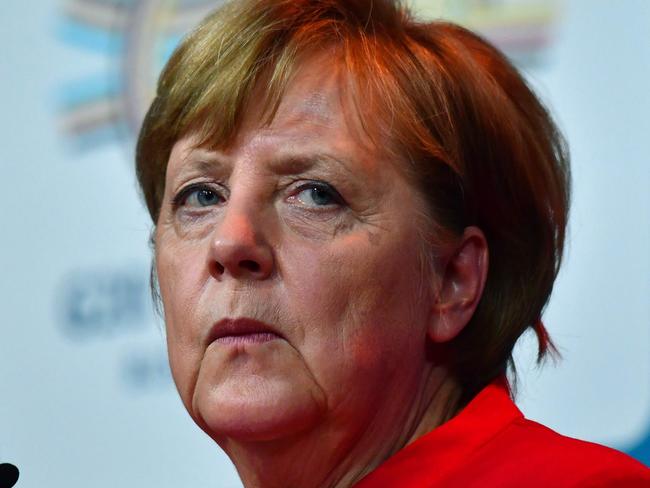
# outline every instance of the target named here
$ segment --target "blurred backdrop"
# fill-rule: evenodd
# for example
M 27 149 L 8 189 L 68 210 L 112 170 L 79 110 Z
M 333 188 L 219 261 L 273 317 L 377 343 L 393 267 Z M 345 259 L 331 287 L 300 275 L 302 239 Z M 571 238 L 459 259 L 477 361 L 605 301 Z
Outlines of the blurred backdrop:
M 162 321 L 153 313 L 148 290 L 150 222 L 138 194 L 133 168 L 134 136 L 152 94 L 157 73 L 183 34 L 220 1 L 192 0 L 5 0 L 0 7 L 0 163 L 1 167 L 0 288 L 0 463 L 12 462 L 22 471 L 17 487 L 241 487 L 230 461 L 190 420 L 176 395 L 166 361 Z M 413 1 L 423 16 L 451 18 L 483 33 L 508 52 L 550 107 L 569 141 L 573 157 L 574 191 L 567 258 L 544 319 L 564 358 L 539 370 L 534 364 L 534 341 L 526 336 L 516 350 L 520 376 L 518 403 L 526 415 L 568 435 L 617 447 L 650 465 L 650 93 L 650 3 L 645 0 L 448 0 Z

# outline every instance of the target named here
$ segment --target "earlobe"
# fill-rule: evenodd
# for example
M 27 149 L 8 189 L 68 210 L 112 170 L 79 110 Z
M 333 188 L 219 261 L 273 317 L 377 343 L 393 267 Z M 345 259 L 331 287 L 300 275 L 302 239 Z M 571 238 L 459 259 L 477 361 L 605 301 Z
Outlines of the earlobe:
M 480 300 L 487 276 L 488 266 L 488 249 L 487 242 L 483 233 L 479 228 L 471 226 L 465 229 L 455 248 L 448 254 L 446 260 L 441 268 L 432 308 L 428 332 L 431 339 L 437 343 L 443 343 L 451 340 L 459 334 L 470 320 Z

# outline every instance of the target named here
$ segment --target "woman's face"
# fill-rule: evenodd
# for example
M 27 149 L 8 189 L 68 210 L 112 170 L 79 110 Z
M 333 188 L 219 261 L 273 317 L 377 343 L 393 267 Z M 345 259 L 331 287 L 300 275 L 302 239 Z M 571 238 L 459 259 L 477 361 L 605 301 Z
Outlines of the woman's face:
M 165 314 L 169 355 L 173 376 L 183 402 L 194 420 L 216 440 L 273 440 L 311 431 L 326 431 L 333 442 L 347 443 L 377 421 L 393 424 L 417 394 L 425 373 L 425 349 L 432 277 L 425 275 L 421 263 L 424 201 L 397 168 L 399 163 L 364 137 L 340 87 L 341 74 L 326 57 L 306 61 L 291 82 L 271 125 L 259 126 L 260 114 L 250 109 L 234 143 L 225 151 L 194 148 L 192 136 L 178 141 L 173 148 L 166 173 L 166 188 L 155 236 L 157 270 Z

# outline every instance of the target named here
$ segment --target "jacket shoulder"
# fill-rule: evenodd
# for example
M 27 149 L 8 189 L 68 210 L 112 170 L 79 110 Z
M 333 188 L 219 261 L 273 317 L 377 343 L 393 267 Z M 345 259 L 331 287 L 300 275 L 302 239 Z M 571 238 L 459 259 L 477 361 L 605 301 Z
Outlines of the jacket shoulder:
M 526 477 L 531 476 L 536 486 L 599 487 L 611 486 L 636 487 L 650 486 L 650 469 L 629 456 L 612 448 L 562 435 L 543 425 L 524 418 L 516 420 L 493 440 L 497 448 L 508 459 L 512 469 Z

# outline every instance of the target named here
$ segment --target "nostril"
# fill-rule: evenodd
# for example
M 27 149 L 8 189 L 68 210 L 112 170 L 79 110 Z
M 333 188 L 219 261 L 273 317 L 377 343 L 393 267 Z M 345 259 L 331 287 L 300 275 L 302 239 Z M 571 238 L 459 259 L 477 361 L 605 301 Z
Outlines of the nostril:
M 225 269 L 223 265 L 217 261 L 212 262 L 212 267 L 213 275 L 221 275 L 224 273 Z
M 252 272 L 257 272 L 260 270 L 260 266 L 257 262 L 250 260 L 241 260 L 239 264 L 240 267 L 248 270 Z

